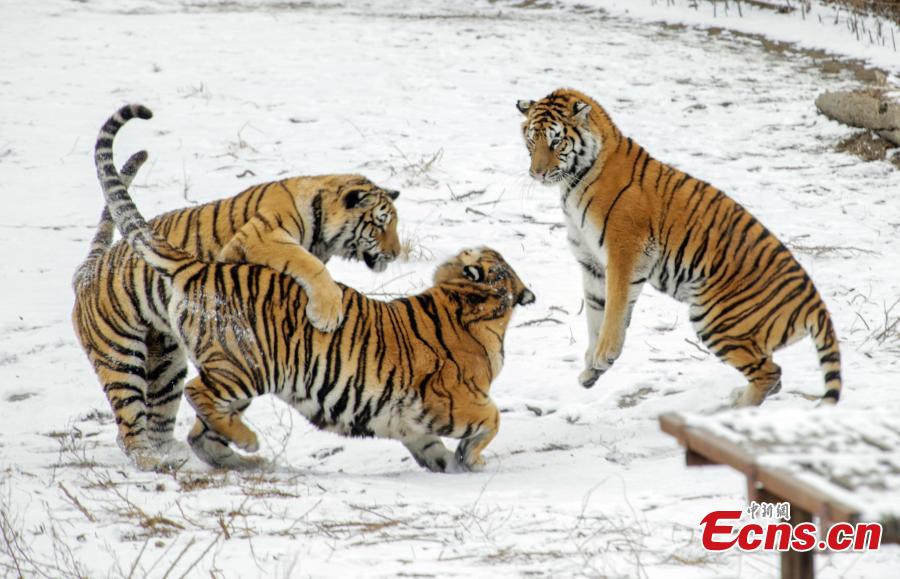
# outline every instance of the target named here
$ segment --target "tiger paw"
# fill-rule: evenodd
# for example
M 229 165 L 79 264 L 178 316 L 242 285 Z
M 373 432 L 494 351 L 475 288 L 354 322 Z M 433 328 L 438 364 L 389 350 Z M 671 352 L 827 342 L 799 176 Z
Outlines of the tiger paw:
M 170 436 L 162 438 L 151 438 L 151 441 L 158 452 L 163 455 L 178 453 L 184 454 L 190 450 L 185 442 L 176 440 Z
M 463 471 L 476 472 L 480 472 L 484 470 L 486 464 L 484 459 L 480 456 L 472 462 L 461 463 L 462 468 L 463 466 Z
M 585 363 L 586 369 L 598 370 L 602 373 L 610 368 L 621 354 L 624 339 L 602 337 L 594 349 L 589 348 L 585 356 Z
M 452 453 L 448 452 L 443 456 L 424 460 L 419 463 L 432 472 L 448 473 L 465 472 L 465 469 Z
M 454 454 L 454 460 L 457 466 L 456 470 L 449 470 L 446 472 L 479 472 L 483 470 L 485 465 L 485 460 L 480 454 L 476 455 L 472 455 L 470 451 L 472 444 L 472 439 L 464 439 L 459 444 Z
M 257 436 L 255 433 L 247 429 L 247 431 L 242 437 L 235 437 L 232 441 L 238 448 L 246 452 L 251 453 L 257 452 L 260 447 Z
M 235 454 L 230 460 L 227 467 L 235 470 L 250 471 L 272 472 L 276 469 L 274 463 L 262 457 L 254 456 L 242 456 Z
M 340 287 L 332 282 L 324 288 L 311 293 L 306 308 L 306 314 L 313 327 L 323 332 L 329 333 L 335 331 L 343 321 L 343 296 Z
M 760 406 L 766 397 L 766 394 L 748 385 L 743 388 L 739 388 L 732 392 L 732 399 L 734 407 L 738 408 Z
M 602 371 L 599 371 L 592 368 L 587 368 L 580 373 L 578 377 L 579 384 L 585 388 L 591 388 L 596 382 L 603 373 Z
M 142 471 L 147 472 L 159 471 L 164 468 L 165 464 L 162 457 L 155 452 L 147 450 L 131 452 L 130 457 L 135 467 Z

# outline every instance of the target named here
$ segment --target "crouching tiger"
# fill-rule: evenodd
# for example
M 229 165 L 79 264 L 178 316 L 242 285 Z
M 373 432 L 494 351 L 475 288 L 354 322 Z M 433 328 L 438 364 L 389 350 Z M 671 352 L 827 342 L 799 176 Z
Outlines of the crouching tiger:
M 275 270 L 253 264 L 207 263 L 172 245 L 147 225 L 136 209 L 115 167 L 102 130 L 95 154 L 97 169 L 108 207 L 127 242 L 161 276 L 160 299 L 168 304 L 165 321 L 198 368 L 199 376 L 186 385 L 186 394 L 198 417 L 188 439 L 196 454 L 209 464 L 234 468 L 253 467 L 261 462 L 232 451 L 230 444 L 250 453 L 259 449 L 256 435 L 240 419 L 252 397 L 272 393 L 291 405 L 319 428 L 351 436 L 372 436 L 399 439 L 423 467 L 442 472 L 482 468 L 482 452 L 498 431 L 499 411 L 489 397 L 489 387 L 503 365 L 503 339 L 515 305 L 532 303 L 535 297 L 498 253 L 486 248 L 465 250 L 437 268 L 433 287 L 417 295 L 387 302 L 372 299 L 343 286 L 343 325 L 332 333 L 316 332 L 301 314 L 309 296 L 297 282 Z M 121 117 L 151 118 L 150 110 L 136 105 Z M 445 447 L 439 436 L 462 439 L 454 454 Z
M 586 387 L 592 386 L 620 355 L 635 302 L 646 281 L 661 291 L 690 304 L 690 318 L 703 343 L 722 360 L 739 370 L 749 382 L 738 403 L 755 406 L 781 387 L 781 369 L 772 360 L 772 352 L 809 334 L 814 339 L 826 385 L 825 400 L 838 401 L 841 387 L 839 346 L 829 313 L 814 284 L 788 249 L 743 207 L 716 188 L 652 158 L 643 148 L 621 133 L 598 103 L 580 92 L 562 88 L 538 101 L 518 101 L 518 108 L 526 117 L 521 128 L 531 157 L 531 176 L 545 184 L 559 183 L 570 247 L 581 265 L 590 344 L 585 357 L 585 369 L 578 379 Z
M 150 221 L 151 226 L 170 243 L 206 261 L 248 261 L 262 263 L 293 276 L 306 289 L 309 297 L 303 309 L 314 328 L 330 332 L 341 323 L 342 311 L 341 289 L 332 279 L 324 265 L 333 255 L 364 262 L 373 270 L 382 271 L 401 251 L 397 228 L 397 215 L 393 202 L 399 193 L 379 187 L 360 175 L 327 175 L 311 177 L 296 177 L 252 187 L 233 197 L 167 213 Z M 111 244 L 114 225 L 105 208 L 89 254 L 74 275 L 75 303 L 72 316 L 74 328 L 109 401 L 118 426 L 118 444 L 142 469 L 152 469 L 182 460 L 178 452 L 169 453 L 174 445 L 173 431 L 187 368 L 185 356 L 164 320 L 167 306 L 159 274 L 136 256 L 126 242 Z M 99 144 L 104 155 L 111 155 L 112 139 L 132 110 L 126 107 L 107 121 Z

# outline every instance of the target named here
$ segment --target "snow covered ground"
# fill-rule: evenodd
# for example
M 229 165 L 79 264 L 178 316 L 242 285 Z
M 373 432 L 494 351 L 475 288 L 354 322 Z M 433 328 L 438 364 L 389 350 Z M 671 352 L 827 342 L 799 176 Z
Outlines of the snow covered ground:
M 826 75 L 810 52 L 767 49 L 758 39 L 707 26 L 738 28 L 866 59 L 897 76 L 900 58 L 892 48 L 874 48 L 792 14 L 772 25 L 772 15 L 745 6 L 741 17 L 646 0 L 575 2 L 236 2 L 1 0 L 0 7 L 0 176 L 4 211 L 0 221 L 0 512 L 6 536 L 0 547 L 0 575 L 53 576 L 458 576 L 761 577 L 777 575 L 777 555 L 709 554 L 699 544 L 699 520 L 711 510 L 743 508 L 745 479 L 723 467 L 686 469 L 681 449 L 657 428 L 660 411 L 722 409 L 742 378 L 697 346 L 684 307 L 648 288 L 639 302 L 621 360 L 589 391 L 575 383 L 586 341 L 577 267 L 566 246 L 555 190 L 531 182 L 514 102 L 569 85 L 597 97 L 624 130 L 655 155 L 730 192 L 793 248 L 827 300 L 843 343 L 846 408 L 872 409 L 900 396 L 900 344 L 895 330 L 900 292 L 900 173 L 886 162 L 865 163 L 832 149 L 850 130 L 816 114 L 812 101 L 820 91 L 855 86 L 851 71 Z M 70 275 L 84 256 L 102 205 L 90 155 L 99 125 L 118 105 L 140 101 L 157 113 L 151 122 L 133 122 L 117 141 L 118 160 L 143 147 L 152 157 L 131 191 L 145 215 L 232 194 L 253 183 L 294 174 L 358 171 L 403 192 L 398 202 L 403 232 L 414 241 L 413 257 L 376 276 L 357 264 L 331 263 L 336 278 L 369 292 L 406 293 L 426 286 L 436 262 L 465 245 L 489 244 L 503 253 L 539 297 L 536 304 L 519 312 L 507 337 L 507 363 L 492 392 L 504 413 L 484 473 L 443 477 L 420 470 L 396 442 L 349 440 L 315 430 L 277 401 L 259 400 L 249 418 L 264 440 L 262 453 L 278 462 L 277 472 L 245 475 L 213 472 L 194 460 L 170 476 L 138 472 L 118 450 L 108 405 L 70 329 Z M 776 356 L 785 371 L 784 390 L 765 404 L 773 408 L 811 408 L 823 388 L 812 345 L 807 340 Z M 879 553 L 818 555 L 820 577 L 889 577 L 900 565 L 900 547 L 887 545 Z M 184 405 L 177 432 L 183 437 L 193 417 Z

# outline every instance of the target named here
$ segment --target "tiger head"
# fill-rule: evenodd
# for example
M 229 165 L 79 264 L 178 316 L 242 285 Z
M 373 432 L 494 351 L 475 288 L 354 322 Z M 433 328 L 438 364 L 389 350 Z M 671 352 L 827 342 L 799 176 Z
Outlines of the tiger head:
M 592 167 L 600 152 L 601 140 L 596 123 L 605 116 L 601 108 L 589 97 L 571 89 L 560 89 L 538 101 L 518 100 L 517 107 L 525 117 L 522 127 L 524 139 L 531 158 L 530 176 L 545 185 L 563 182 L 571 186 Z
M 384 271 L 388 264 L 400 255 L 401 247 L 397 227 L 398 223 L 397 212 L 393 202 L 400 196 L 398 191 L 381 188 L 362 176 L 351 176 L 337 187 L 335 196 L 322 208 L 324 220 L 327 224 L 324 234 L 325 244 L 337 254 L 347 259 L 362 261 L 371 269 L 377 272 Z
M 434 275 L 434 283 L 449 289 L 453 295 L 458 296 L 462 305 L 464 322 L 503 318 L 515 305 L 527 305 L 535 302 L 535 295 L 525 285 L 513 269 L 498 252 L 486 247 L 481 247 L 464 250 L 438 267 Z

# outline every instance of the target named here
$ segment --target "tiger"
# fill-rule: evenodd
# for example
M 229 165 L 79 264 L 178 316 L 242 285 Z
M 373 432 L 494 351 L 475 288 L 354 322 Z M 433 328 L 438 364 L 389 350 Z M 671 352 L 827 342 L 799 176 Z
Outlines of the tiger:
M 485 247 L 464 250 L 440 265 L 433 276 L 434 285 L 419 294 L 384 302 L 342 285 L 344 323 L 332 333 L 317 332 L 301 313 L 309 297 L 302 285 L 277 270 L 253 263 L 206 262 L 170 243 L 140 216 L 113 164 L 110 139 L 122 122 L 135 117 L 150 119 L 153 113 L 141 105 L 130 105 L 101 129 L 95 150 L 95 163 L 107 205 L 122 235 L 140 259 L 159 274 L 159 299 L 166 304 L 165 322 L 198 369 L 198 376 L 187 383 L 185 394 L 198 417 L 187 439 L 196 455 L 211 466 L 240 469 L 261 467 L 266 462 L 237 452 L 232 447 L 251 453 L 259 449 L 258 437 L 240 418 L 253 397 L 272 393 L 303 414 L 317 428 L 353 437 L 380 437 L 400 440 L 419 465 L 436 472 L 465 472 L 484 468 L 483 451 L 499 431 L 499 410 L 489 396 L 490 385 L 504 364 L 504 337 L 515 306 L 534 302 L 535 296 L 498 252 Z M 461 439 L 453 453 L 441 442 L 441 436 Z
M 589 340 L 584 369 L 577 378 L 583 387 L 592 387 L 620 356 L 635 303 L 645 283 L 689 305 L 690 320 L 701 341 L 716 357 L 739 371 L 749 381 L 733 400 L 739 406 L 757 405 L 781 388 L 781 369 L 772 359 L 773 352 L 808 335 L 815 343 L 826 388 L 822 401 L 832 404 L 840 400 L 841 384 L 839 343 L 827 307 L 807 273 L 788 249 L 745 208 L 715 187 L 651 157 L 647 151 L 618 129 L 608 114 L 595 100 L 576 90 L 558 89 L 538 101 L 519 100 L 516 107 L 525 116 L 521 129 L 530 158 L 530 176 L 543 185 L 558 184 L 569 246 L 581 268 Z
M 251 261 L 267 265 L 292 276 L 309 294 L 303 309 L 312 327 L 322 331 L 333 331 L 342 321 L 342 291 L 324 266 L 333 255 L 364 262 L 370 269 L 380 272 L 401 253 L 395 204 L 399 192 L 378 186 L 359 174 L 331 175 L 295 177 L 253 186 L 233 197 L 167 213 L 151 220 L 151 227 L 170 242 L 202 260 Z M 144 471 L 179 462 L 179 445 L 174 441 L 173 432 L 188 363 L 166 321 L 163 278 L 136 255 L 126 243 L 111 244 L 114 226 L 105 208 L 87 258 L 77 269 L 72 280 L 75 296 L 72 318 L 75 332 L 102 386 L 118 425 L 117 445 Z M 124 119 L 114 116 L 106 125 L 109 132 L 101 141 L 107 147 Z

